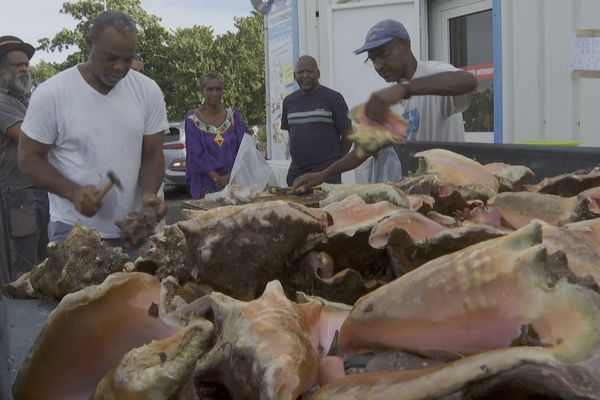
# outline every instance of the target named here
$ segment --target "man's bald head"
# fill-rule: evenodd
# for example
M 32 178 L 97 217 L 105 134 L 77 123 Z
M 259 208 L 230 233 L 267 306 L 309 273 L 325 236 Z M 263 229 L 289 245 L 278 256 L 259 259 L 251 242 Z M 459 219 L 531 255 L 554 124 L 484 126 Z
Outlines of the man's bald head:
M 300 56 L 296 64 L 296 69 L 297 69 L 299 64 L 309 64 L 313 67 L 318 70 L 318 64 L 315 58 L 309 55 L 304 55 Z
M 302 55 L 297 61 L 294 73 L 294 77 L 300 88 L 301 94 L 307 94 L 312 92 L 319 87 L 319 81 L 320 73 L 316 59 L 308 55 Z

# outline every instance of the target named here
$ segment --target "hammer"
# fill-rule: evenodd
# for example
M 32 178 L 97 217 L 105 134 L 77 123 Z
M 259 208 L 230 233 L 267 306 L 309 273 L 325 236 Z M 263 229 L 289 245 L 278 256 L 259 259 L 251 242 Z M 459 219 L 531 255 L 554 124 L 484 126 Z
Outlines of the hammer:
M 107 175 L 109 179 L 109 181 L 105 186 L 101 188 L 99 195 L 99 200 L 101 201 L 114 184 L 115 185 L 120 189 L 123 190 L 120 179 L 118 178 L 112 170 L 108 170 Z

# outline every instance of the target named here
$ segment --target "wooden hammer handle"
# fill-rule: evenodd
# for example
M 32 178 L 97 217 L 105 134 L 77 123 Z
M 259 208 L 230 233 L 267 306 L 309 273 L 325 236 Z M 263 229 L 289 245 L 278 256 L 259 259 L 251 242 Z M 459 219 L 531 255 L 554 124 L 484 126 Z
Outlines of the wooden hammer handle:
M 99 195 L 99 201 L 101 201 L 112 187 L 114 185 L 114 181 L 110 180 L 108 184 L 107 184 L 100 190 Z

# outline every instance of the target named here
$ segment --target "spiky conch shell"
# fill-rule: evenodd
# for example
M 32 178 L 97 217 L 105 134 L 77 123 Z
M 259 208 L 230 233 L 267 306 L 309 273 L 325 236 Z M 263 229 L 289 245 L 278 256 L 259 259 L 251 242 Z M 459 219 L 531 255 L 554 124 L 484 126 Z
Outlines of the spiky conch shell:
M 388 145 L 401 144 L 406 141 L 409 124 L 400 116 L 390 111 L 386 115 L 383 123 L 376 122 L 368 118 L 365 114 L 365 109 L 364 104 L 353 107 L 350 111 L 349 116 L 353 122 L 353 133 L 348 137 L 355 143 L 358 156 L 373 153 Z

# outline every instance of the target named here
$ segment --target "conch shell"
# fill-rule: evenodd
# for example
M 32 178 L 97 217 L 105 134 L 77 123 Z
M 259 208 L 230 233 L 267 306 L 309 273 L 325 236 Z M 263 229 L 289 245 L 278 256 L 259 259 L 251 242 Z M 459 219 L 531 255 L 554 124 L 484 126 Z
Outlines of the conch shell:
M 83 400 L 88 399 L 96 391 L 96 398 L 155 398 L 148 393 L 155 393 L 154 386 L 159 382 L 161 393 L 168 394 L 175 392 L 191 375 L 196 361 L 204 350 L 204 344 L 212 333 L 212 324 L 206 320 L 196 327 L 192 322 L 188 328 L 168 324 L 159 318 L 160 284 L 155 277 L 142 273 L 116 273 L 109 276 L 101 285 L 93 286 L 66 296 L 51 314 L 37 338 L 17 375 L 13 388 L 14 398 L 18 400 Z M 134 351 L 120 361 L 126 353 L 142 345 L 148 345 Z M 127 392 L 131 397 L 119 395 Z M 102 379 L 102 385 L 96 389 Z
M 279 281 L 270 281 L 261 297 L 249 302 L 239 301 L 216 291 L 208 296 L 208 303 L 213 315 L 217 340 L 210 352 L 198 362 L 195 372 L 196 381 L 206 378 L 222 382 L 234 399 L 265 399 L 294 400 L 315 383 L 317 378 L 318 356 L 316 348 L 319 342 L 318 334 L 312 335 L 313 331 L 318 332 L 322 304 L 313 301 L 305 304 L 296 304 L 287 299 Z M 198 302 L 206 302 L 207 298 L 200 298 Z
M 349 115 L 353 122 L 354 132 L 349 138 L 355 142 L 358 156 L 373 153 L 388 145 L 401 144 L 406 141 L 408 128 L 408 123 L 400 116 L 392 112 L 388 112 L 383 123 L 379 123 L 368 118 L 365 113 L 364 105 L 358 105 L 351 110 Z
M 519 334 L 522 325 L 533 324 L 545 343 L 554 344 L 568 332 L 559 337 L 553 334 L 551 316 L 548 311 L 555 300 L 554 292 L 540 289 L 549 284 L 544 270 L 546 263 L 546 250 L 542 243 L 542 226 L 536 222 L 520 230 L 500 238 L 492 239 L 430 261 L 417 269 L 361 298 L 344 324 L 340 334 L 340 345 L 348 352 L 367 347 L 421 351 L 435 349 L 440 349 L 466 355 L 509 346 Z
M 520 230 L 503 237 L 484 242 L 434 260 L 360 299 L 342 327 L 339 344 L 346 354 L 372 348 L 399 349 L 422 354 L 432 350 L 445 350 L 465 357 L 449 364 L 426 369 L 347 376 L 327 385 L 316 394 L 315 399 L 350 399 L 498 398 L 515 398 L 515 393 L 547 396 L 564 399 L 600 399 L 600 386 L 597 371 L 600 366 L 600 296 L 596 287 L 587 286 L 569 270 L 562 253 L 548 255 L 542 240 L 542 226 L 535 221 Z

